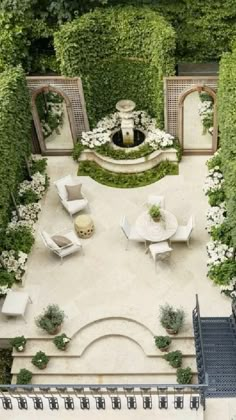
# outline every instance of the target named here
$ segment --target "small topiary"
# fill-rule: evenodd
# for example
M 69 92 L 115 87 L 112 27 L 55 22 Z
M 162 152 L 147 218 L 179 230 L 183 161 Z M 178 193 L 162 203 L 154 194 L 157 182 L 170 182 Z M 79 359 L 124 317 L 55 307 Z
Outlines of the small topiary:
M 15 350 L 19 352 L 20 352 L 24 351 L 26 344 L 27 341 L 25 337 L 23 336 L 18 336 L 14 337 L 14 338 L 10 340 L 10 343 Z
M 167 351 L 170 345 L 172 340 L 171 339 L 169 336 L 154 336 L 155 344 L 161 351 Z
M 59 328 L 63 322 L 65 316 L 64 311 L 60 309 L 58 305 L 54 304 L 50 305 L 48 305 L 48 306 L 44 311 L 44 313 L 36 318 L 35 321 L 36 325 L 46 331 L 50 334 L 52 334 L 52 335 L 57 333 Z
M 35 355 L 32 359 L 32 364 L 40 369 L 45 369 L 49 361 L 49 358 L 44 352 L 40 351 L 35 354 Z
M 184 318 L 184 311 L 181 309 L 175 309 L 171 306 L 169 304 L 165 304 L 165 305 L 160 307 L 160 321 L 162 326 L 166 329 L 168 333 L 173 334 L 177 334 L 181 328 L 183 324 Z
M 66 349 L 68 345 L 71 340 L 65 333 L 64 333 L 60 335 L 55 337 L 53 340 L 53 342 L 58 349 L 61 350 L 66 350 Z
M 17 381 L 16 383 L 21 385 L 26 384 L 27 384 L 31 383 L 32 377 L 32 372 L 26 369 L 21 369 L 17 375 Z
M 183 357 L 182 352 L 177 350 L 177 351 L 170 352 L 164 356 L 162 357 L 167 361 L 168 361 L 170 365 L 174 368 L 179 368 L 182 364 L 182 359 Z
M 189 367 L 185 368 L 178 368 L 177 371 L 177 382 L 180 384 L 187 384 L 191 383 L 192 378 L 193 374 L 191 368 Z

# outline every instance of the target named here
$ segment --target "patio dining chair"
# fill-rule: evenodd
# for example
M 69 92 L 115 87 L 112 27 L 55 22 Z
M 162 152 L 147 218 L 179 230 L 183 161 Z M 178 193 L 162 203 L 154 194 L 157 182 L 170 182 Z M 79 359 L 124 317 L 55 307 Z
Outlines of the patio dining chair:
M 120 221 L 120 226 L 127 240 L 126 250 L 128 250 L 128 247 L 129 241 L 143 242 L 146 246 L 146 240 L 140 236 L 136 230 L 135 226 L 130 224 L 127 219 L 126 216 L 123 216 Z
M 67 211 L 70 215 L 71 217 L 76 213 L 82 210 L 88 206 L 88 201 L 86 197 L 82 194 L 83 199 L 78 199 L 70 201 L 68 201 L 68 194 L 66 188 L 66 186 L 70 186 L 77 185 L 81 182 L 80 181 L 79 177 L 73 177 L 70 175 L 68 175 L 54 182 L 55 187 L 56 186 L 58 194 L 62 204 Z
M 156 268 L 156 262 L 159 261 L 157 260 L 162 261 L 170 257 L 170 254 L 173 249 L 170 247 L 167 241 L 161 241 L 163 242 L 154 243 L 150 245 L 149 246 L 149 250 L 152 257 L 154 261 L 155 265 L 155 270 Z
M 176 233 L 169 239 L 170 243 L 175 242 L 186 242 L 189 247 L 190 237 L 193 230 L 194 224 L 194 220 L 192 215 L 189 219 L 187 224 L 183 226 L 178 226 Z
M 82 246 L 80 241 L 79 239 L 73 230 L 65 230 L 55 233 L 54 235 L 50 235 L 45 231 L 41 231 L 40 234 L 44 244 L 49 250 L 57 255 L 61 258 L 61 264 L 63 260 L 63 258 L 76 252 L 82 250 Z M 61 245 L 57 245 L 59 238 L 59 243 L 61 240 Z

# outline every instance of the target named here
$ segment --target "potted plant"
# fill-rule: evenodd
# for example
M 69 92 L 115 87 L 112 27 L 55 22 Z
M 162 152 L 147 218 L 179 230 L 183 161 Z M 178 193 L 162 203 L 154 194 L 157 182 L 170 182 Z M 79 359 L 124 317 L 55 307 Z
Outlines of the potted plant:
M 161 324 L 166 330 L 169 334 L 177 334 L 181 328 L 183 324 L 184 318 L 184 311 L 181 309 L 175 309 L 171 306 L 169 304 L 165 304 L 165 305 L 160 307 L 160 320 Z
M 172 340 L 171 339 L 169 336 L 155 336 L 154 338 L 156 347 L 161 351 L 163 352 L 168 351 L 168 349 L 170 345 Z
M 162 357 L 171 364 L 170 365 L 174 368 L 179 368 L 182 364 L 182 356 L 183 358 L 182 352 L 177 350 L 177 351 L 170 352 Z
M 65 316 L 64 311 L 61 310 L 58 305 L 54 304 L 50 305 L 48 305 L 48 306 L 41 315 L 36 318 L 35 321 L 36 325 L 49 333 L 49 334 L 54 335 L 58 333 L 63 322 Z
M 32 364 L 40 369 L 45 369 L 49 361 L 49 358 L 44 352 L 40 351 L 36 353 L 34 357 L 33 355 L 32 361 L 31 359 Z
M 160 207 L 157 205 L 152 205 L 149 210 L 148 212 L 151 217 L 152 218 L 154 222 L 159 222 L 161 219 L 162 218 L 161 211 Z
M 180 384 L 187 384 L 191 383 L 193 375 L 192 371 L 190 367 L 186 367 L 188 368 L 178 368 L 177 371 L 177 382 Z
M 31 383 L 32 377 L 32 372 L 26 369 L 21 369 L 17 375 L 17 381 L 16 383 L 21 385 L 26 384 L 27 384 Z
M 64 333 L 60 335 L 55 337 L 53 340 L 53 342 L 58 349 L 61 350 L 65 351 L 68 345 L 71 340 L 65 333 Z
M 10 343 L 14 349 L 18 352 L 22 352 L 24 351 L 27 340 L 24 336 L 17 336 L 12 339 L 10 339 Z

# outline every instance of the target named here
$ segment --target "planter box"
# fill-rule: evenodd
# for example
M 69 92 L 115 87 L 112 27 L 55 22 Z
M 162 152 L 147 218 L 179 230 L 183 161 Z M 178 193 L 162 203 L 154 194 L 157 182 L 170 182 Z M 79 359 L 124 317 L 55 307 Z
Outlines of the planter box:
M 88 149 L 83 151 L 80 156 L 78 162 L 87 160 L 96 162 L 98 165 L 107 170 L 118 173 L 132 173 L 143 172 L 151 169 L 156 166 L 162 161 L 168 160 L 173 162 L 177 162 L 177 151 L 173 148 L 162 150 L 158 150 L 153 152 L 149 155 L 137 159 L 119 160 L 113 159 L 109 157 L 101 155 L 95 151 Z

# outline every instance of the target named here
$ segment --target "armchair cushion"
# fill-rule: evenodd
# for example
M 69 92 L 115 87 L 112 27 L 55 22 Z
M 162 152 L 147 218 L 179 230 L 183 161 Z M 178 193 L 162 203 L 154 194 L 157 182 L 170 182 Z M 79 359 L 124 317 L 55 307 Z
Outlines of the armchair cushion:
M 72 245 L 72 244 L 71 240 L 64 236 L 60 235 L 55 235 L 50 238 L 60 247 L 63 247 Z
M 71 201 L 84 199 L 83 194 L 82 196 L 81 190 L 82 184 L 77 184 L 75 185 L 65 185 L 65 186 L 67 193 L 67 201 Z

